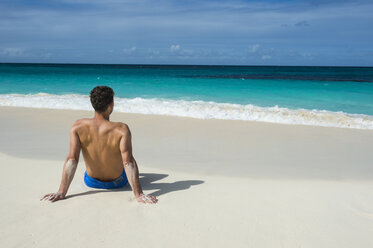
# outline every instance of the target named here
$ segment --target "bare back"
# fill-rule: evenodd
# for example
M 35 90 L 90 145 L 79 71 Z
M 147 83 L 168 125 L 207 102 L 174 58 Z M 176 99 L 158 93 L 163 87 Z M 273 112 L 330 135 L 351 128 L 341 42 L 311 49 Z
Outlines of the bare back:
M 115 122 L 111 122 L 106 120 L 82 119 L 77 121 L 74 125 L 80 141 L 82 152 L 86 166 L 88 175 L 102 181 L 110 181 L 120 176 L 123 171 L 123 163 L 121 155 L 120 146 L 121 139 L 126 138 L 129 130 L 126 124 Z

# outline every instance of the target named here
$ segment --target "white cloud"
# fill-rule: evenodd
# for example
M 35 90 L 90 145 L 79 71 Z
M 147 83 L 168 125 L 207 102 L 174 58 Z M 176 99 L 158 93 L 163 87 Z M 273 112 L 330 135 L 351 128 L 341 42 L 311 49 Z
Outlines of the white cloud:
M 301 56 L 305 58 L 312 58 L 312 53 L 300 53 Z
M 309 22 L 304 20 L 299 22 L 298 22 L 294 24 L 294 26 L 299 27 L 301 27 L 310 26 Z
M 182 49 L 182 52 L 181 52 L 183 55 L 190 56 L 194 54 L 194 50 L 190 49 Z
M 153 49 L 148 49 L 148 50 L 146 58 L 149 59 L 159 58 L 161 53 L 160 52 L 159 50 Z
M 5 48 L 2 50 L 2 54 L 10 57 L 15 57 L 24 55 L 24 50 L 19 48 Z
M 175 52 L 180 50 L 180 45 L 171 45 L 170 50 L 171 52 Z
M 293 57 L 300 57 L 304 59 L 308 59 L 312 60 L 313 58 L 313 54 L 309 52 L 302 52 L 296 51 L 292 49 L 288 51 L 288 55 L 289 55 Z
M 260 47 L 260 45 L 258 44 L 253 44 L 255 45 L 251 45 L 249 48 L 250 52 L 254 53 L 257 52 Z
M 121 50 L 126 54 L 131 54 L 137 50 L 137 47 L 136 46 L 132 46 L 131 48 Z
M 263 60 L 268 60 L 272 58 L 272 56 L 268 55 L 264 55 L 260 58 Z

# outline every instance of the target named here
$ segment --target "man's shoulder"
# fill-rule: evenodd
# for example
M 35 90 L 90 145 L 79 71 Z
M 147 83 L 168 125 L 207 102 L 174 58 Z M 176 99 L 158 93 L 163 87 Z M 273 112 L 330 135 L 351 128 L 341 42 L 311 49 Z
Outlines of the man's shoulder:
M 129 127 L 126 123 L 120 122 L 112 122 L 113 126 L 114 126 L 115 130 L 119 131 L 120 133 L 124 135 L 130 133 L 130 131 Z
M 84 119 L 79 119 L 75 121 L 71 128 L 72 131 L 76 131 L 80 129 L 88 124 L 89 124 L 90 119 L 86 118 L 82 118 Z

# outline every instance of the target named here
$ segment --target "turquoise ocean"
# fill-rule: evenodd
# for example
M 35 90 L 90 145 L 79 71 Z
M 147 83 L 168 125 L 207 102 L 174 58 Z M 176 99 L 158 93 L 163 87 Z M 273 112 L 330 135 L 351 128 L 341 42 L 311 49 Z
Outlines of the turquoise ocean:
M 107 65 L 75 64 L 11 64 L 1 63 L 0 68 L 0 106 L 12 106 L 42 108 L 91 110 L 88 93 L 96 85 L 108 85 L 115 90 L 115 112 L 134 113 L 179 116 L 207 119 L 220 119 L 243 120 L 266 122 L 366 129 L 373 129 L 373 67 L 316 67 L 252 66 L 146 65 Z

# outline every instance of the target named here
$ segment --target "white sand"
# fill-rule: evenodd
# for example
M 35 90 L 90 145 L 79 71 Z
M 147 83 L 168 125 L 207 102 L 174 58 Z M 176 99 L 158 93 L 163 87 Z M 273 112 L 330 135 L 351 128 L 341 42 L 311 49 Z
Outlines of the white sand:
M 129 187 L 115 191 L 93 190 L 83 184 L 84 163 L 80 163 L 66 200 L 53 203 L 39 201 L 40 196 L 57 190 L 67 149 L 67 133 L 74 119 L 91 113 L 79 111 L 57 111 L 16 108 L 0 108 L 0 163 L 3 170 L 1 174 L 0 237 L 0 247 L 122 247 L 329 247 L 373 247 L 373 157 L 371 150 L 373 139 L 373 131 L 268 124 L 236 121 L 201 120 L 169 117 L 116 114 L 113 119 L 125 121 L 129 124 L 134 135 L 134 151 L 140 167 L 141 182 L 146 193 L 152 193 L 160 197 L 157 205 L 141 205 L 135 202 Z

